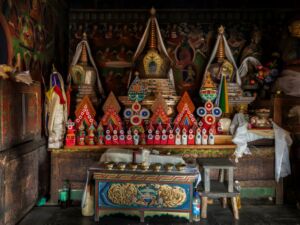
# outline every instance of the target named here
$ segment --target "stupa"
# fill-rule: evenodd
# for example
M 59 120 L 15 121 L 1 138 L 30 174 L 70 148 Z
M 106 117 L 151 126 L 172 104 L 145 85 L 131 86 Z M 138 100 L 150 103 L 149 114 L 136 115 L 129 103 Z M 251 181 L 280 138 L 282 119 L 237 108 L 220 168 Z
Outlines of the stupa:
M 133 57 L 133 63 L 132 74 L 138 76 L 143 87 L 145 87 L 145 97 L 141 104 L 145 107 L 150 109 L 155 100 L 159 92 L 165 100 L 168 106 L 167 114 L 169 115 L 173 114 L 176 105 L 180 98 L 176 93 L 173 72 L 171 66 L 173 63 L 167 52 L 167 51 L 163 42 L 156 16 L 156 11 L 153 7 L 150 11 L 151 15 L 147 23 L 146 28 L 135 53 Z M 133 103 L 128 96 L 120 96 L 119 99 L 125 106 L 129 106 Z M 131 75 L 128 84 L 136 81 L 136 78 L 133 79 Z

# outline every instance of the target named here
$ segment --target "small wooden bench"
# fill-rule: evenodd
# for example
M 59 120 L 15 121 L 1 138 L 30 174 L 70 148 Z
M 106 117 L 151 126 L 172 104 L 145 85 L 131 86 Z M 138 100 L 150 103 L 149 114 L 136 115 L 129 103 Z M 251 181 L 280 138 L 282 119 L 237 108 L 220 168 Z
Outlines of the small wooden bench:
M 239 214 L 237 204 L 237 197 L 239 193 L 234 187 L 233 177 L 233 173 L 235 166 L 229 159 L 225 158 L 210 158 L 206 159 L 197 159 L 199 166 L 203 168 L 204 176 L 203 183 L 204 181 L 204 190 L 200 192 L 202 202 L 201 217 L 203 218 L 207 218 L 207 204 L 208 198 L 221 198 L 223 207 L 225 208 L 227 204 L 227 198 L 231 198 L 231 201 L 233 210 L 234 218 L 238 220 L 239 218 Z M 210 169 L 215 169 L 219 170 L 219 180 L 210 180 Z M 227 174 L 227 182 L 224 181 L 225 173 Z

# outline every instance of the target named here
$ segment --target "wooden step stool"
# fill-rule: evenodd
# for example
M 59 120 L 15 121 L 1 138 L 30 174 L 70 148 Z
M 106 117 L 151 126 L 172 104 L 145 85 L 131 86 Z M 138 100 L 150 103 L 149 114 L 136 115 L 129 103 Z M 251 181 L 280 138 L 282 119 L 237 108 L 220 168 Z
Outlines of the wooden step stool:
M 239 214 L 237 204 L 237 197 L 239 193 L 234 187 L 233 180 L 234 176 L 233 173 L 235 166 L 229 159 L 225 158 L 209 158 L 205 159 L 198 159 L 197 161 L 200 167 L 202 167 L 204 171 L 204 190 L 200 193 L 202 206 L 201 211 L 201 218 L 207 218 L 207 204 L 208 198 L 221 198 L 223 207 L 225 208 L 227 204 L 227 198 L 231 198 L 231 200 L 233 211 L 234 217 L 237 221 L 239 218 Z M 210 169 L 215 169 L 219 170 L 219 180 L 210 180 Z M 227 184 L 224 180 L 225 172 L 227 172 Z

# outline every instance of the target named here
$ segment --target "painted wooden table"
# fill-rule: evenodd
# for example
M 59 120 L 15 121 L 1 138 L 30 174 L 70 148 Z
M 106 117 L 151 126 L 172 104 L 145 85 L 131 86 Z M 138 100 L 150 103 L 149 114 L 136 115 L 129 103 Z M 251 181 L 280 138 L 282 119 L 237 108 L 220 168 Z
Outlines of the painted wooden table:
M 178 171 L 174 170 L 169 172 L 162 170 L 158 172 L 138 170 L 134 171 L 127 169 L 123 171 L 116 169 L 109 170 L 102 167 L 89 168 L 95 180 L 95 221 L 99 221 L 99 218 L 108 215 L 119 213 L 127 215 L 140 217 L 141 222 L 144 222 L 144 217 L 151 217 L 155 216 L 166 215 L 185 218 L 192 222 L 192 200 L 194 184 L 199 174 L 198 169 L 194 168 L 187 168 L 182 171 Z

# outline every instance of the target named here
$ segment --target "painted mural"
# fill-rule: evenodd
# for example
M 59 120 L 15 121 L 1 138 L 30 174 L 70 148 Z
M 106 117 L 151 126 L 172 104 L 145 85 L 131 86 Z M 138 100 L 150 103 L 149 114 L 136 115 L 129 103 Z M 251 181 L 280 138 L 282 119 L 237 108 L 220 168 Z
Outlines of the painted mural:
M 56 15 L 64 16 L 64 14 L 60 15 L 63 11 L 65 3 L 55 0 L 5 0 L 1 2 L 2 6 L 2 12 L 6 19 L 8 24 L 11 36 L 13 48 L 12 65 L 16 65 L 18 54 L 21 59 L 21 70 L 30 70 L 32 76 L 34 80 L 41 81 L 41 75 L 45 76 L 47 73 L 54 59 L 54 49 L 56 48 L 55 39 L 55 32 L 61 33 L 57 25 L 59 17 L 56 17 Z M 60 28 L 65 29 L 62 25 Z
M 126 95 L 127 91 L 128 79 L 132 66 L 132 57 L 143 34 L 145 22 L 137 21 L 133 23 L 109 23 L 105 22 L 101 23 L 87 20 L 79 20 L 72 18 L 70 24 L 70 37 L 69 60 L 73 56 L 76 45 L 82 38 L 83 33 L 86 32 L 92 47 L 93 54 L 97 65 L 101 73 L 101 78 L 107 93 L 112 90 L 117 96 Z M 158 19 L 162 36 L 168 52 L 174 63 L 173 67 L 177 93 L 181 94 L 187 91 L 193 96 L 195 96 L 200 87 L 204 70 L 216 39 L 218 24 L 194 22 L 168 23 L 162 22 Z M 279 50 L 268 42 L 269 34 L 274 34 L 273 38 L 279 38 L 278 32 L 271 32 L 272 28 L 261 25 L 259 26 L 252 23 L 245 23 L 241 24 L 237 23 L 225 23 L 225 34 L 238 66 L 247 56 L 253 56 L 263 62 L 262 56 L 263 50 L 265 57 L 269 59 L 273 51 Z M 243 81 L 246 86 L 254 79 L 249 77 Z M 256 79 L 259 86 L 259 79 Z

